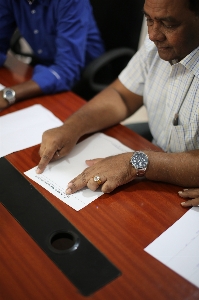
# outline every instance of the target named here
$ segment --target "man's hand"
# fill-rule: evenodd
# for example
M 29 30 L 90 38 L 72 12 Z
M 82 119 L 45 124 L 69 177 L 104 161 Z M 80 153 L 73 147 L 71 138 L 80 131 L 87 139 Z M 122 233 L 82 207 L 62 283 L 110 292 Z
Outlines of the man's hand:
M 35 171 L 39 174 L 41 174 L 44 170 L 49 162 L 57 160 L 63 157 L 68 154 L 75 145 L 77 143 L 78 139 L 75 135 L 74 133 L 69 126 L 62 125 L 62 126 L 45 131 L 42 136 L 42 141 L 39 152 L 41 159 L 38 165 L 37 171 Z
M 133 180 L 136 176 L 136 172 L 130 163 L 130 159 L 133 153 L 126 153 L 112 156 L 102 159 L 87 160 L 86 162 L 89 167 L 85 169 L 82 173 L 72 180 L 68 185 L 66 192 L 67 194 L 71 194 L 87 186 L 90 190 L 94 191 L 97 190 L 100 185 L 102 184 L 101 191 L 105 193 L 110 193 L 116 188 Z
M 6 101 L 3 97 L 3 93 L 4 92 L 0 91 L 0 111 L 8 107 L 9 105 L 8 101 Z
M 178 192 L 179 196 L 183 198 L 188 198 L 190 199 L 191 197 L 191 200 L 187 200 L 186 202 L 182 202 L 181 205 L 184 207 L 195 206 L 193 207 L 199 206 L 199 189 L 195 188 L 196 189 L 185 189 L 182 191 Z

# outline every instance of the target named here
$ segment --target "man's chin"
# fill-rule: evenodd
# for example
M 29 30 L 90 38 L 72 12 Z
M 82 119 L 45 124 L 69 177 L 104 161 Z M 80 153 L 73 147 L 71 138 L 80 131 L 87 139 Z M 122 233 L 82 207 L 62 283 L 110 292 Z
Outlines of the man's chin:
M 171 52 L 171 48 L 161 48 L 159 49 L 158 47 L 158 53 L 161 59 L 165 60 L 166 61 L 171 61 L 175 59 L 176 59 L 176 55 L 175 54 Z

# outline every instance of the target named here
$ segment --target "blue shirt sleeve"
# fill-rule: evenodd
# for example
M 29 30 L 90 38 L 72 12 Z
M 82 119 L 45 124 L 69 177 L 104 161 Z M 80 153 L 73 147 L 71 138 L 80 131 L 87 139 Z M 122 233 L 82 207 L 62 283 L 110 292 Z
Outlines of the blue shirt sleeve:
M 33 49 L 35 56 L 39 59 L 40 63 L 34 67 L 32 79 L 39 85 L 43 92 L 47 94 L 54 93 L 64 90 L 70 90 L 73 85 L 79 80 L 82 71 L 86 64 L 103 53 L 104 49 L 102 41 L 92 13 L 92 9 L 88 0 L 35 0 L 31 6 L 26 0 L 6 0 L 8 1 L 0 0 L 0 22 L 0 32 L 5 30 L 5 35 L 0 37 L 0 45 L 5 45 L 0 47 L 0 64 L 4 64 L 6 52 L 9 47 L 9 40 L 15 28 L 18 27 L 22 35 Z
M 14 31 L 16 28 L 17 27 L 16 24 L 12 10 L 10 10 L 9 3 L 3 3 L 5 2 L 1 0 L 0 3 L 0 65 L 1 67 L 4 63 L 6 59 L 7 52 L 9 48 L 10 44 L 10 40 Z
M 53 64 L 48 66 L 40 65 L 35 66 L 33 75 L 33 79 L 40 87 L 44 93 L 53 93 L 65 90 L 70 90 L 73 85 L 79 80 L 82 69 L 86 66 L 86 56 L 88 56 L 89 48 L 88 50 L 89 44 L 94 50 L 93 43 L 96 47 L 96 51 L 92 54 L 94 58 L 102 54 L 104 50 L 100 36 L 93 18 L 90 6 L 87 0 L 67 1 L 61 0 L 59 3 L 56 14 L 57 15 L 55 44 L 56 46 L 56 53 Z M 89 43 L 90 32 L 95 28 L 93 41 Z

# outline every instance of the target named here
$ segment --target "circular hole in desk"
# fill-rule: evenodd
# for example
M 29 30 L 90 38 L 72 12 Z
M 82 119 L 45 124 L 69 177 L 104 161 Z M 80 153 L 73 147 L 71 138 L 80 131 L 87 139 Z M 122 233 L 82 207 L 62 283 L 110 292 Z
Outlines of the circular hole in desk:
M 50 242 L 50 249 L 56 252 L 66 252 L 76 250 L 79 244 L 77 235 L 71 232 L 59 231 L 61 232 L 57 232 L 51 235 Z

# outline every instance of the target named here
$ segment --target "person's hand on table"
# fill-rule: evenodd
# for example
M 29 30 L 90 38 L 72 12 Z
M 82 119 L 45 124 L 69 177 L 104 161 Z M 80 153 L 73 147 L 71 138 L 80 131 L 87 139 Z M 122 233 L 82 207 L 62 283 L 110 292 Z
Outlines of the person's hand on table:
M 116 188 L 133 180 L 136 176 L 136 172 L 130 163 L 130 159 L 133 153 L 125 153 L 114 156 L 111 156 L 106 158 L 102 158 L 90 160 L 85 161 L 89 167 L 85 169 L 82 173 L 68 183 L 68 186 L 66 190 L 66 194 L 71 194 L 87 186 L 90 190 L 95 191 L 101 186 L 101 191 L 105 193 L 110 193 Z
M 39 152 L 41 158 L 36 171 L 38 173 L 36 174 L 41 174 L 44 170 L 50 161 L 54 161 L 59 159 L 63 157 L 69 153 L 75 145 L 77 143 L 78 139 L 75 135 L 73 131 L 69 126 L 62 125 L 62 126 L 45 131 L 42 136 L 42 141 Z
M 0 91 L 0 111 L 1 111 L 9 106 L 8 101 L 6 101 L 3 97 L 3 93 L 4 92 Z
M 193 207 L 199 206 L 199 188 L 197 189 L 198 188 L 193 188 L 191 189 L 185 189 L 182 191 L 178 192 L 179 196 L 185 199 L 186 201 L 187 202 L 183 202 L 180 204 L 184 207 L 195 206 Z

